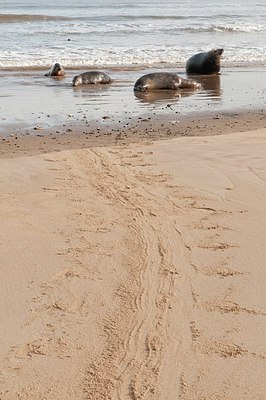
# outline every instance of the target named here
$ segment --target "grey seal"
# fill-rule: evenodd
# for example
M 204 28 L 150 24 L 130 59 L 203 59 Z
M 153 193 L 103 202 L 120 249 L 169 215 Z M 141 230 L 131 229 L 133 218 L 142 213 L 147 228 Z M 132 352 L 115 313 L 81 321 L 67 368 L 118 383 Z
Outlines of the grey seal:
M 48 72 L 44 74 L 44 76 L 59 77 L 63 77 L 65 75 L 65 71 L 64 70 L 59 63 L 55 63 Z
M 156 73 L 151 73 L 144 75 L 137 80 L 134 86 L 134 91 L 143 92 L 153 90 L 164 90 L 162 89 L 168 90 L 191 89 L 196 89 L 200 87 L 200 84 L 193 80 L 183 78 L 178 75 L 174 73 L 166 72 L 154 72 Z
M 224 50 L 222 49 L 213 49 L 207 52 L 198 53 L 189 58 L 186 63 L 186 72 L 189 74 L 215 74 L 219 73 L 220 69 L 220 60 Z
M 75 86 L 93 84 L 108 84 L 112 82 L 111 78 L 106 74 L 104 72 L 98 71 L 88 71 L 75 76 L 74 77 L 72 81 L 72 85 Z

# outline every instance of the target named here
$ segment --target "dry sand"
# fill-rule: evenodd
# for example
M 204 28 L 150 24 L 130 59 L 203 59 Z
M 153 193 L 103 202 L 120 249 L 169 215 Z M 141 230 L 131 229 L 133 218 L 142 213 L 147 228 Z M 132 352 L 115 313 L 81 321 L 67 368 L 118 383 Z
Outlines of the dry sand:
M 1 158 L 0 163 L 1 172 L 0 247 L 1 283 L 0 318 L 1 323 L 0 370 L 0 399 L 60 400 L 99 399 L 142 400 L 264 400 L 266 391 L 265 335 L 266 183 L 266 128 L 260 130 L 209 137 L 185 137 L 168 140 L 117 146 L 84 148 L 13 158 Z

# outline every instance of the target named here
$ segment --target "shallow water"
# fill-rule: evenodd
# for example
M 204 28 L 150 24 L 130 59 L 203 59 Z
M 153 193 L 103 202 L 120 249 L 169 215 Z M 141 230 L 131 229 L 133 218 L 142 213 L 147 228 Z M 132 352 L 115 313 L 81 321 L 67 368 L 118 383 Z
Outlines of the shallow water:
M 105 70 L 114 80 L 112 84 L 96 87 L 92 85 L 74 88 L 71 84 L 73 76 L 79 71 L 68 70 L 65 79 L 57 79 L 44 77 L 39 71 L 1 72 L 2 88 L 0 115 L 0 134 L 4 135 L 11 131 L 14 132 L 33 127 L 48 128 L 57 125 L 80 121 L 84 117 L 91 123 L 99 124 L 124 122 L 129 123 L 132 118 L 145 114 L 155 115 L 158 117 L 171 114 L 175 120 L 194 113 L 206 113 L 226 111 L 243 111 L 254 108 L 265 108 L 266 90 L 266 68 L 254 69 L 224 69 L 220 75 L 214 76 L 198 76 L 194 78 L 203 86 L 195 91 L 161 91 L 144 94 L 134 93 L 133 86 L 138 77 L 151 70 L 128 70 L 120 71 Z M 186 77 L 183 71 L 177 71 L 181 76 Z
M 228 0 L 207 0 L 201 3 L 190 0 L 170 0 L 164 4 L 158 0 L 100 0 L 96 3 L 91 0 L 63 1 L 45 0 L 1 0 L 0 5 L 0 26 L 1 30 L 0 65 L 1 92 L 0 99 L 0 131 L 3 136 L 7 131 L 37 126 L 46 127 L 80 120 L 81 115 L 96 123 L 104 123 L 103 116 L 108 116 L 108 122 L 127 121 L 134 116 L 150 113 L 160 116 L 170 112 L 181 117 L 190 113 L 265 107 L 266 69 L 266 2 L 259 0 L 237 0 L 233 3 Z M 185 77 L 185 62 L 192 54 L 213 48 L 224 48 L 221 75 L 217 77 L 197 77 L 203 88 L 194 92 L 162 92 L 136 96 L 133 91 L 134 83 L 143 73 L 157 71 L 174 71 Z M 110 74 L 114 80 L 113 85 L 97 88 L 93 87 L 73 88 L 71 82 L 74 74 L 91 68 L 100 69 Z M 59 62 L 69 72 L 64 80 L 46 79 L 43 74 L 55 62 Z

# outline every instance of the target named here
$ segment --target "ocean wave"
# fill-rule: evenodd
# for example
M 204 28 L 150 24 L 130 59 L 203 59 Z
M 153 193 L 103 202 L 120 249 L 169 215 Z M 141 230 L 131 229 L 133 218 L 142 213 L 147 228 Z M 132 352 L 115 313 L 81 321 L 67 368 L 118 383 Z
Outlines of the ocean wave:
M 144 34 L 162 34 L 160 35 L 175 34 L 180 35 L 183 33 L 190 33 L 194 34 L 199 33 L 210 33 L 214 32 L 229 33 L 255 33 L 266 32 L 266 25 L 230 25 L 214 24 L 210 25 L 198 24 L 194 25 L 182 24 L 177 25 L 173 24 L 161 24 L 157 25 L 152 23 L 143 24 L 120 22 L 92 24 L 77 21 L 73 22 L 68 20 L 66 23 L 58 24 L 55 27 L 54 24 L 39 25 L 29 30 L 27 26 L 25 25 L 20 26 L 20 31 L 27 36 L 44 35 L 62 36 L 63 35 L 82 35 L 86 34 L 93 35 L 129 35 L 135 33 L 139 35 Z M 49 19 L 45 20 L 44 16 L 42 21 L 49 21 Z
M 266 30 L 266 25 L 261 24 L 257 25 L 251 25 L 237 24 L 239 25 L 233 24 L 229 24 L 225 25 L 219 24 L 215 25 L 213 24 L 208 26 L 186 27 L 180 29 L 182 30 L 193 33 L 200 32 L 225 32 L 248 33 L 261 32 L 265 32 Z
M 23 25 L 19 28 L 25 35 L 30 36 L 49 34 L 61 36 L 62 35 L 82 35 L 86 34 L 93 35 L 120 35 L 128 35 L 136 33 L 140 36 L 142 34 L 150 34 L 171 35 L 175 34 L 180 35 L 183 33 L 190 33 L 194 34 L 199 33 L 210 33 L 214 32 L 229 33 L 255 33 L 266 32 L 266 25 L 260 24 L 256 25 L 226 24 L 214 24 L 208 25 L 201 24 L 189 25 L 188 23 L 176 24 L 156 24 L 152 23 L 141 24 L 130 22 L 93 23 L 89 24 L 85 22 L 72 21 L 68 21 L 60 24 L 47 24 L 43 25 L 39 24 L 29 29 L 28 29 L 27 25 Z
M 117 48 L 108 49 L 100 48 L 95 49 L 82 47 L 78 49 L 69 49 L 66 53 L 65 48 L 48 49 L 50 50 L 40 48 L 38 53 L 35 51 L 29 52 L 26 56 L 22 52 L 12 51 L 0 52 L 0 69 L 25 68 L 46 68 L 55 62 L 60 62 L 65 68 L 104 68 L 120 68 L 125 67 L 130 68 L 143 67 L 155 67 L 159 65 L 164 65 L 177 68 L 177 67 L 184 68 L 187 59 L 193 54 L 200 51 L 196 48 L 185 48 L 179 47 L 172 48 L 163 47 L 137 48 L 129 48 L 125 49 Z M 227 49 L 223 57 L 222 64 L 224 67 L 237 66 L 266 66 L 266 56 L 263 48 L 252 49 L 246 48 L 236 52 L 234 48 Z
M 49 21 L 64 20 L 68 20 L 71 18 L 60 16 L 39 15 L 29 14 L 0 14 L 0 23 L 8 23 L 29 22 L 33 22 L 44 21 L 42 22 Z
M 193 18 L 193 16 L 187 16 L 189 15 L 184 16 L 180 15 L 172 15 L 168 14 L 164 15 L 152 14 L 138 14 L 140 15 L 132 14 L 116 14 L 108 17 L 111 20 L 127 20 L 131 21 L 136 20 L 149 20 L 160 21 L 169 20 L 174 21 L 187 20 Z M 97 20 L 101 20 L 104 18 L 101 16 L 96 16 L 98 17 L 94 17 L 91 19 Z M 87 17 L 79 17 L 76 19 L 81 20 L 86 20 L 89 18 Z

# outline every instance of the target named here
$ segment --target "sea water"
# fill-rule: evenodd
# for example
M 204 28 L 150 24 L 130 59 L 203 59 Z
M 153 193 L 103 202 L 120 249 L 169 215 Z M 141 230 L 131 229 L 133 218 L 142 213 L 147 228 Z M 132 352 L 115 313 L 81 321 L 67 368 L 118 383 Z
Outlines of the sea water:
M 183 68 L 188 57 L 198 52 L 218 48 L 224 48 L 223 67 L 245 66 L 254 67 L 266 66 L 266 0 L 260 0 L 206 0 L 199 2 L 192 0 L 169 0 L 165 2 L 158 0 L 56 0 L 1 0 L 0 5 L 0 69 L 25 68 L 44 68 L 58 61 L 67 68 L 90 67 L 145 68 L 163 65 Z
M 175 119 L 187 114 L 241 110 L 253 108 L 265 108 L 266 90 L 266 0 L 206 0 L 199 2 L 192 0 L 152 0 L 0 0 L 0 80 L 1 84 L 0 105 L 0 135 L 5 135 L 15 131 L 21 132 L 22 128 L 37 126 L 44 128 L 79 120 L 80 115 L 85 115 L 89 121 L 101 121 L 102 116 L 109 116 L 116 124 L 130 114 L 136 117 L 145 113 L 158 116 L 172 113 Z M 133 91 L 134 82 L 144 73 L 158 71 L 176 72 L 185 78 L 185 64 L 190 55 L 214 48 L 224 48 L 221 64 L 221 75 L 208 79 L 197 77 L 202 86 L 201 90 L 178 93 L 156 93 L 139 98 Z M 101 69 L 111 76 L 113 84 L 102 87 L 88 87 L 72 88 L 73 75 L 90 69 Z M 66 69 L 66 77 L 61 80 L 43 77 L 45 72 L 57 61 Z

